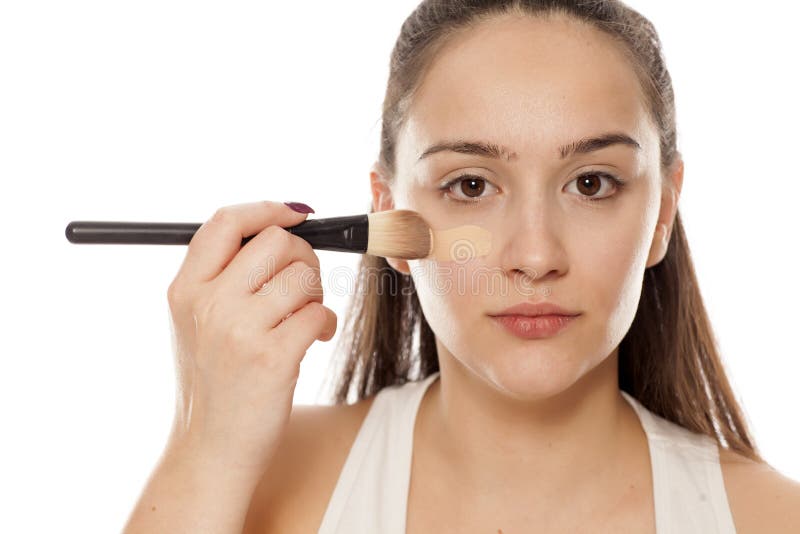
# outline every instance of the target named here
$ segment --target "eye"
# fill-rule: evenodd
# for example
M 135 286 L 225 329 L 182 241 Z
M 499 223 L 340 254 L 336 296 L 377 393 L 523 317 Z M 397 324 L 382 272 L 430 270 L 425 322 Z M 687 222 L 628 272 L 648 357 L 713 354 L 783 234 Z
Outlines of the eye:
M 576 184 L 579 199 L 588 202 L 597 202 L 609 199 L 615 196 L 625 187 L 626 181 L 608 173 L 600 171 L 590 171 L 582 174 L 571 182 Z M 488 180 L 479 175 L 471 174 L 463 174 L 441 186 L 439 190 L 453 193 L 454 197 L 449 197 L 456 201 L 469 204 L 480 203 L 488 186 L 497 190 L 496 186 L 492 185 Z M 599 194 L 602 190 L 607 192 L 603 194 Z M 610 194 L 606 191 L 611 189 Z
M 453 192 L 455 201 L 466 203 L 476 203 L 481 202 L 482 194 L 486 191 L 487 187 L 498 189 L 484 178 L 478 175 L 468 174 L 463 174 L 441 186 L 439 190 Z
M 591 202 L 596 202 L 609 199 L 614 196 L 626 185 L 625 181 L 613 175 L 604 172 L 596 171 L 592 171 L 582 174 L 570 183 L 575 183 L 579 194 L 580 200 Z M 605 190 L 612 189 L 611 194 L 597 195 L 600 191 L 604 190 L 603 184 L 604 178 L 611 186 L 606 187 Z

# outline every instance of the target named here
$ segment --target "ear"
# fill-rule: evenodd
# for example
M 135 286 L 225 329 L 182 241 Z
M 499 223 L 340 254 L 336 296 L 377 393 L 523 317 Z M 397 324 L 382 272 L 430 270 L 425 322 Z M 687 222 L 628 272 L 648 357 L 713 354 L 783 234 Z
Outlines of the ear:
M 683 157 L 679 154 L 667 174 L 663 183 L 659 215 L 658 220 L 650 249 L 646 266 L 648 268 L 661 262 L 666 254 L 671 235 L 673 225 L 677 211 L 679 198 L 683 183 L 684 167 Z
M 370 182 L 372 197 L 372 211 L 375 212 L 395 209 L 394 197 L 389 182 L 389 176 L 382 166 L 379 162 L 375 162 L 372 167 L 370 174 Z M 391 267 L 404 274 L 410 274 L 410 267 L 407 261 L 401 259 L 391 258 L 386 258 L 386 260 Z

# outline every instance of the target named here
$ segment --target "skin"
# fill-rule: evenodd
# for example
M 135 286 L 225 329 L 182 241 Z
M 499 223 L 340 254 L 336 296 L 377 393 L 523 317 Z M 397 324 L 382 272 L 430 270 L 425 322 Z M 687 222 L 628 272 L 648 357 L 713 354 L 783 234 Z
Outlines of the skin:
M 389 260 L 393 268 L 413 275 L 426 318 L 436 335 L 441 374 L 422 398 L 416 418 L 408 498 L 406 532 L 487 533 L 550 532 L 655 532 L 653 485 L 647 440 L 638 418 L 619 392 L 617 378 L 617 346 L 632 322 L 645 269 L 664 259 L 683 179 L 683 164 L 679 158 L 671 169 L 660 170 L 658 138 L 643 105 L 634 74 L 623 53 L 606 36 L 569 20 L 502 16 L 475 27 L 441 51 L 413 101 L 405 128 L 400 132 L 396 180 L 390 185 L 378 163 L 372 168 L 371 183 L 374 210 L 409 208 L 419 211 L 437 230 L 478 223 L 494 232 L 491 254 L 461 263 Z M 374 396 L 351 405 L 294 407 L 286 437 L 253 498 L 245 533 L 316 533 L 355 437 L 374 400 Z M 728 501 L 739 534 L 800 532 L 800 485 L 768 466 L 722 448 L 719 454 Z M 582 313 L 569 328 L 551 339 L 522 341 L 495 327 L 487 315 L 524 300 L 553 302 Z M 439 154 L 416 165 L 418 155 L 432 143 L 452 137 L 489 140 L 506 147 L 516 155 L 498 160 L 455 154 Z M 639 152 L 619 145 L 562 162 L 556 151 L 561 144 L 612 129 L 624 131 L 641 143 Z M 588 169 L 605 170 L 629 181 L 615 199 L 592 205 L 579 201 L 575 178 Z M 457 205 L 437 184 L 468 171 L 490 180 L 480 205 Z M 505 294 L 480 284 L 468 291 L 442 291 L 459 276 L 488 271 L 510 284 Z M 601 192 L 589 189 L 598 196 L 614 195 L 614 186 L 603 181 Z
M 617 347 L 633 322 L 646 269 L 660 262 L 666 253 L 683 179 L 683 161 L 662 173 L 658 133 L 648 114 L 635 72 L 617 44 L 604 34 L 567 18 L 538 19 L 522 15 L 506 15 L 489 20 L 456 38 L 440 51 L 412 101 L 407 121 L 398 138 L 396 176 L 392 183 L 377 163 L 370 174 L 374 209 L 416 209 L 435 229 L 475 223 L 493 232 L 492 253 L 463 262 L 389 260 L 392 267 L 413 277 L 425 315 L 436 336 L 441 375 L 423 399 L 418 416 L 415 466 L 437 471 L 426 479 L 479 510 L 490 500 L 524 526 L 526 513 L 559 526 L 607 516 L 612 505 L 631 495 L 630 481 L 650 492 L 648 452 L 644 433 L 633 411 L 618 391 Z M 523 301 L 554 303 L 581 314 L 567 329 L 552 337 L 534 340 L 520 339 L 499 328 L 488 315 Z M 507 148 L 513 155 L 500 159 L 442 151 L 418 162 L 419 155 L 432 143 L 454 138 L 489 141 Z M 640 150 L 619 144 L 561 160 L 557 147 L 585 137 L 612 131 L 624 132 L 638 141 Z M 438 186 L 466 172 L 486 179 L 475 204 L 459 183 L 444 192 Z M 606 178 L 595 177 L 591 187 L 579 189 L 576 178 L 586 171 L 604 171 L 627 181 L 621 190 Z M 591 204 L 579 197 L 608 197 Z M 459 277 L 467 281 L 466 290 L 457 290 Z M 477 272 L 493 273 L 491 277 L 474 277 Z

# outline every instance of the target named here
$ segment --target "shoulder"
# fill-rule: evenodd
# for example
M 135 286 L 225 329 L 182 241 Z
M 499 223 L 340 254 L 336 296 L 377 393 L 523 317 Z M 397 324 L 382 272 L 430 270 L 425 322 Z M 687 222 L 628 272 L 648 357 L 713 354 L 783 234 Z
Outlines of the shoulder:
M 738 534 L 760 533 L 800 533 L 800 483 L 783 475 L 768 464 L 756 462 L 734 451 L 719 447 L 720 462 L 729 503 Z
M 350 449 L 375 396 L 349 405 L 293 405 L 289 421 L 280 445 L 254 493 L 249 507 L 244 533 L 249 534 L 308 532 L 317 530 Z

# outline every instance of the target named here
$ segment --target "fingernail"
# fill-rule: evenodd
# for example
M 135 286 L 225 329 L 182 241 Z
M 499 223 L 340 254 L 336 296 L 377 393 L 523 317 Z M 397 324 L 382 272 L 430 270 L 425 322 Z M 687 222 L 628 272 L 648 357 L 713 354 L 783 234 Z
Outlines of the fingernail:
M 297 202 L 283 202 L 293 210 L 297 212 L 304 213 L 315 213 L 313 209 L 309 206 L 303 203 Z

